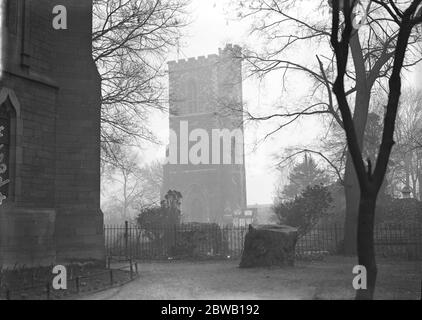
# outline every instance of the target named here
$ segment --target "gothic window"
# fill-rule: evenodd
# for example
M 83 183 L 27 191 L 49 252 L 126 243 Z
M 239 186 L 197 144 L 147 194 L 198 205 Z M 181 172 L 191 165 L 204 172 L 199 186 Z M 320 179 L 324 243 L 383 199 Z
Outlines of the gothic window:
M 187 107 L 187 113 L 189 114 L 198 112 L 198 95 L 196 82 L 193 80 L 189 80 L 187 84 L 187 93 L 186 97 Z
M 0 105 L 0 204 L 11 196 L 11 184 L 9 181 L 11 174 L 11 151 L 12 138 L 13 114 L 13 110 L 7 102 Z

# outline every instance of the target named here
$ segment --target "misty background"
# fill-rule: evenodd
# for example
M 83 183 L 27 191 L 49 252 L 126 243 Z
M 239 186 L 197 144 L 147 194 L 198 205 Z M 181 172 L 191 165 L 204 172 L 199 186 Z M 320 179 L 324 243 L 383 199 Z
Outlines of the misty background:
M 263 204 L 272 204 L 278 190 L 288 183 L 289 166 L 287 165 L 280 170 L 277 166 L 278 160 L 294 148 L 308 148 L 317 149 L 327 136 L 328 120 L 318 117 L 302 117 L 273 135 L 266 137 L 268 133 L 277 128 L 277 120 L 261 122 L 245 122 L 245 149 L 247 196 L 248 205 Z M 182 34 L 175 47 L 169 51 L 167 61 L 182 59 L 218 53 L 218 48 L 224 48 L 227 43 L 236 44 L 247 50 L 258 50 L 266 44 L 261 39 L 251 32 L 254 18 L 239 18 L 237 3 L 229 0 L 209 1 L 191 0 L 186 12 L 189 20 L 186 26 L 182 28 Z M 312 81 L 301 73 L 289 73 L 287 78 L 283 78 L 283 71 L 274 71 L 261 78 L 251 74 L 245 61 L 244 66 L 243 100 L 245 109 L 255 116 L 264 116 L 275 112 L 280 105 L 293 108 L 312 94 Z M 137 155 L 133 157 L 141 167 L 157 167 L 157 161 L 163 163 L 169 134 L 167 110 L 153 110 L 147 115 L 146 124 L 156 139 L 153 143 L 144 139 L 130 149 Z M 404 88 L 422 88 L 422 63 L 403 73 Z M 102 203 L 106 205 L 115 200 L 116 191 L 121 187 L 121 183 L 103 179 L 102 188 Z M 299 62 L 316 61 L 315 52 L 307 46 L 298 45 L 294 50 L 295 59 Z M 314 14 L 306 2 L 298 2 L 295 10 L 311 15 Z M 319 167 L 328 169 L 327 163 L 316 156 Z M 165 88 L 168 84 L 168 80 L 165 75 L 160 81 Z M 152 182 L 157 189 L 159 184 L 156 180 Z M 154 193 L 151 189 L 146 193 Z

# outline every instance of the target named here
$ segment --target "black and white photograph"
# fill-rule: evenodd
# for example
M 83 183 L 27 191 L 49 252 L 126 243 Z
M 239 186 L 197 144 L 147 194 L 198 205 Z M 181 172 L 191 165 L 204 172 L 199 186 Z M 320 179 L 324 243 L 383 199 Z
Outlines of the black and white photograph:
M 268 300 L 422 300 L 422 0 L 0 0 L 0 299 L 6 305 L 8 300 L 135 300 L 150 310 L 152 319 L 169 319 L 246 317 L 271 319 Z

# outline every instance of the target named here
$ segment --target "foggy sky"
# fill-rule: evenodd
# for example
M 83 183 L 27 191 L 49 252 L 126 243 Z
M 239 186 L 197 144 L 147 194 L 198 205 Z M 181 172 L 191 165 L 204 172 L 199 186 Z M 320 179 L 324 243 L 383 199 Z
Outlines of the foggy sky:
M 280 177 L 274 167 L 275 161 L 273 155 L 280 152 L 285 147 L 297 145 L 310 145 L 318 140 L 323 129 L 317 119 L 310 119 L 293 124 L 286 128 L 278 134 L 270 138 L 256 149 L 256 142 L 264 137 L 272 128 L 271 124 L 251 125 L 246 127 L 245 138 L 247 193 L 248 204 L 258 203 L 263 204 L 272 203 L 275 186 Z M 191 7 L 193 23 L 188 27 L 187 36 L 179 53 L 174 53 L 170 60 L 218 53 L 218 48 L 223 48 L 227 42 L 240 45 L 250 45 L 254 41 L 248 36 L 249 24 L 228 19 L 227 10 L 230 0 L 211 1 L 193 0 Z M 244 82 L 244 103 L 250 111 L 259 113 L 270 114 L 276 104 L 294 104 L 295 100 L 300 101 L 301 96 L 307 93 L 304 88 L 307 79 L 298 77 L 289 80 L 288 95 L 281 95 L 281 75 L 273 74 L 265 81 L 261 82 L 249 80 Z M 155 114 L 151 120 L 152 129 L 166 145 L 168 139 L 168 118 L 162 114 Z M 165 145 L 159 146 L 149 146 L 144 158 L 146 162 L 154 160 L 159 153 L 164 157 Z M 422 83 L 422 64 L 418 71 L 406 77 L 407 84 L 415 84 L 417 77 L 419 83 Z M 314 53 L 309 50 L 299 50 L 296 58 L 302 59 L 314 58 Z

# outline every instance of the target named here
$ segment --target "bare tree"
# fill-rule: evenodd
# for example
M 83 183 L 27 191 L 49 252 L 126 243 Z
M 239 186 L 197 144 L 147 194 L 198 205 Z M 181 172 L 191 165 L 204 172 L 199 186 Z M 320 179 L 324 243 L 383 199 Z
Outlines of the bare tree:
M 113 210 L 117 210 L 120 211 L 120 217 L 122 221 L 130 220 L 131 212 L 138 202 L 142 201 L 144 191 L 142 187 L 143 183 L 143 180 L 141 176 L 141 169 L 139 165 L 139 160 L 137 155 L 127 150 L 124 157 L 120 158 L 117 162 L 113 163 L 111 169 L 107 171 L 107 181 L 115 186 L 117 188 L 111 188 L 112 193 L 110 200 L 113 204 Z M 116 215 L 117 211 L 111 214 Z
M 189 0 L 94 0 L 94 10 L 92 43 L 93 47 L 93 56 L 98 68 L 102 82 L 102 105 L 101 114 L 102 128 L 101 132 L 103 161 L 115 162 L 118 157 L 116 145 L 134 145 L 140 139 L 155 141 L 155 137 L 149 129 L 147 121 L 150 110 L 165 110 L 166 99 L 163 98 L 163 91 L 162 78 L 165 74 L 164 63 L 170 50 L 178 45 L 182 28 L 186 25 L 185 12 Z
M 163 177 L 163 167 L 161 163 L 157 161 L 149 164 L 141 165 L 141 161 L 138 154 L 131 148 L 122 148 L 119 152 L 120 156 L 113 164 L 106 164 L 103 177 L 104 182 L 103 185 L 107 185 L 106 189 L 104 193 L 104 198 L 108 199 L 104 205 L 105 211 L 109 216 L 113 216 L 121 221 L 129 220 L 137 215 L 142 209 L 160 205 L 160 195 Z
M 280 112 L 267 115 L 246 115 L 250 120 L 261 121 L 272 119 L 280 119 L 280 125 L 267 135 L 276 133 L 300 118 L 331 115 L 330 125 L 344 126 L 336 99 L 332 89 L 335 79 L 335 51 L 329 46 L 331 34 L 329 19 L 325 19 L 331 9 L 331 1 L 310 1 L 302 5 L 304 10 L 297 10 L 298 1 L 292 0 L 282 1 L 242 0 L 240 4 L 242 18 L 254 17 L 256 22 L 251 31 L 266 38 L 267 44 L 261 52 L 248 51 L 245 55 L 251 66 L 252 73 L 264 76 L 277 70 L 282 72 L 283 80 L 287 82 L 288 74 L 298 72 L 309 77 L 313 82 L 309 97 L 299 106 L 280 105 Z M 393 68 L 394 55 L 399 32 L 396 22 L 389 14 L 382 1 L 365 1 L 366 5 L 362 6 L 365 18 L 365 27 L 359 32 L 354 32 L 348 44 L 351 52 L 350 59 L 352 63 L 345 72 L 346 89 L 346 99 L 354 105 L 352 117 L 359 147 L 363 148 L 366 124 L 371 105 L 371 97 L 374 91 L 385 91 L 389 75 Z M 356 228 L 360 189 L 351 156 L 347 151 L 345 164 L 344 183 L 346 199 L 345 252 L 353 255 L 356 251 Z M 405 68 L 413 67 L 421 59 L 421 49 L 419 45 L 421 34 L 413 31 L 409 37 L 408 54 L 403 64 Z M 316 56 L 315 61 L 306 63 L 297 60 L 295 52 L 299 46 L 314 46 L 321 53 Z M 355 26 L 360 17 L 355 5 L 352 18 Z M 319 12 L 310 16 L 308 11 Z
M 356 172 L 360 188 L 360 196 L 358 218 L 357 247 L 359 264 L 366 268 L 368 277 L 368 290 L 357 290 L 356 299 L 373 299 L 377 274 L 373 235 L 375 211 L 377 197 L 385 176 L 392 148 L 394 144 L 394 134 L 401 92 L 401 72 L 405 64 L 405 58 L 413 28 L 422 22 L 421 0 L 414 0 L 398 5 L 393 1 L 373 1 L 381 6 L 398 27 L 396 39 L 394 43 L 393 60 L 388 86 L 388 99 L 384 117 L 383 135 L 374 169 L 369 159 L 366 166 L 362 156 L 361 147 L 359 143 L 355 124 L 347 96 L 347 90 L 345 85 L 351 40 L 360 32 L 354 28 L 353 19 L 357 0 L 347 0 L 343 1 L 333 1 L 332 10 L 331 44 L 335 53 L 337 77 L 333 85 L 333 91 L 336 97 L 346 135 L 349 152 Z
M 143 197 L 142 202 L 138 205 L 137 209 L 139 210 L 143 208 L 148 207 L 156 206 L 160 205 L 161 197 L 161 190 L 163 183 L 163 166 L 160 161 L 156 161 L 141 167 L 141 177 L 143 181 Z
M 394 180 L 390 183 L 409 187 L 415 198 L 422 199 L 422 151 L 420 147 L 420 141 L 422 141 L 422 91 L 412 90 L 406 90 L 403 94 L 400 103 L 400 108 L 397 120 L 397 128 L 395 134 L 396 145 L 391 156 L 394 161 Z M 396 188 L 392 186 L 393 191 Z

